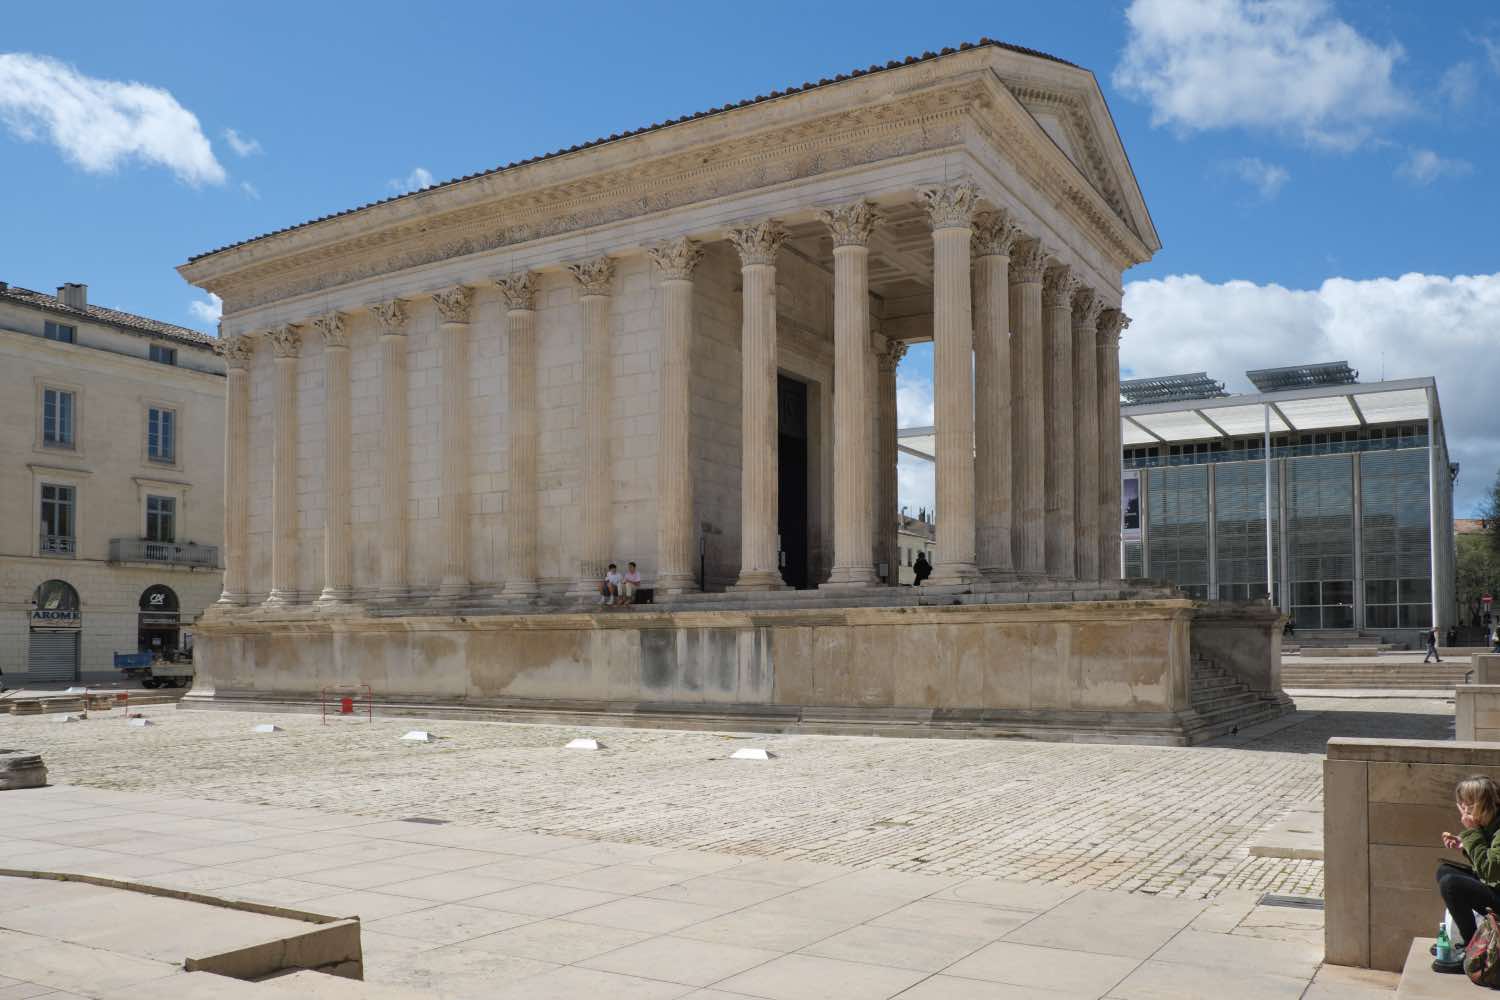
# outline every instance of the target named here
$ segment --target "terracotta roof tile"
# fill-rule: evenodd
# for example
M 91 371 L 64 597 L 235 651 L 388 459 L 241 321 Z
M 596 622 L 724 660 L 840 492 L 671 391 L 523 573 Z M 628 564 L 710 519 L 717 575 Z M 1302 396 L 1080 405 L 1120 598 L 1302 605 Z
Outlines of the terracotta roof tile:
M 272 231 L 192 256 L 189 263 L 270 237 L 310 226 L 435 189 L 565 155 L 619 140 L 802 92 L 975 48 L 995 47 L 1076 67 L 1076 64 L 1044 52 L 982 37 L 976 42 L 964 42 L 956 48 L 946 47 L 937 52 L 927 51 L 919 55 L 858 69 L 764 94 L 623 132 L 601 137 L 565 148 L 515 161 L 498 167 L 436 183 L 420 189 L 368 203 Z
M 215 338 L 191 329 L 122 311 L 90 304 L 81 309 L 64 303 L 54 295 L 12 285 L 0 286 L 0 298 L 43 309 L 60 315 L 93 320 L 141 336 L 211 349 L 216 342 Z

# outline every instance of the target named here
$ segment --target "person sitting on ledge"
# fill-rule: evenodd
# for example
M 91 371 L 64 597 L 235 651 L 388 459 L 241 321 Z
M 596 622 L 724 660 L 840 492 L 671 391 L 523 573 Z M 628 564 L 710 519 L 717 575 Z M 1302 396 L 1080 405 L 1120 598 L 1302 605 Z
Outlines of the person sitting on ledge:
M 599 603 L 602 605 L 611 606 L 617 603 L 620 593 L 623 578 L 619 572 L 616 564 L 610 562 L 607 572 L 601 585 Z
M 617 604 L 622 605 L 629 605 L 635 603 L 635 596 L 641 582 L 641 577 L 635 562 L 631 561 L 627 565 L 627 569 L 623 577 L 620 589 L 620 594 Z
M 914 577 L 914 586 L 921 586 L 926 578 L 930 576 L 933 568 L 931 563 L 928 560 L 925 552 L 920 552 L 917 557 L 913 565 Z
M 1440 862 L 1436 875 L 1438 889 L 1460 939 L 1451 942 L 1456 957 L 1446 961 L 1435 961 L 1432 967 L 1436 972 L 1463 973 L 1463 947 L 1476 931 L 1475 914 L 1491 909 L 1500 910 L 1500 894 L 1496 888 L 1500 881 L 1500 845 L 1494 841 L 1500 828 L 1500 788 L 1490 776 L 1476 775 L 1462 780 L 1456 785 L 1455 796 L 1462 828 L 1459 834 L 1444 832 L 1441 839 L 1446 848 L 1463 851 L 1469 861 L 1468 865 L 1447 861 Z

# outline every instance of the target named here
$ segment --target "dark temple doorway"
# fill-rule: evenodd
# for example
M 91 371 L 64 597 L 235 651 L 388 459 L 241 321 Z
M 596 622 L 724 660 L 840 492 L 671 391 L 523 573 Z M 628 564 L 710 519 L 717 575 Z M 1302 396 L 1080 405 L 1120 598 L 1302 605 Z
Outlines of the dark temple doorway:
M 808 526 L 809 491 L 808 474 L 808 388 L 805 383 L 778 374 L 778 528 L 783 561 L 781 571 L 784 582 L 795 589 L 808 589 L 813 585 L 809 579 Z

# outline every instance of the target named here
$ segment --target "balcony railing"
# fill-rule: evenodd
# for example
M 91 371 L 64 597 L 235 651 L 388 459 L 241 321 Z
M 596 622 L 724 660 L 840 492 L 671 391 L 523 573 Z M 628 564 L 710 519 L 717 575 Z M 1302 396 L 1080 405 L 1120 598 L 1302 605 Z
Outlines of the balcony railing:
M 76 539 L 70 535 L 57 535 L 41 533 L 39 544 L 39 551 L 42 555 L 65 556 L 72 557 L 75 553 Z
M 116 538 L 109 541 L 109 562 L 143 562 L 199 568 L 218 569 L 219 565 L 217 546 L 190 543 L 160 542 L 137 538 Z

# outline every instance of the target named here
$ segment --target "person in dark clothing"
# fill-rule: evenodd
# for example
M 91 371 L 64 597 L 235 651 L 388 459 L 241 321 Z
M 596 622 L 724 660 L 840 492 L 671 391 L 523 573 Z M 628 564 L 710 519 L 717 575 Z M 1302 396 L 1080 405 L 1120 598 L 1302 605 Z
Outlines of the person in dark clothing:
M 1426 655 L 1424 658 L 1424 664 L 1430 662 L 1435 659 L 1438 664 L 1442 662 L 1437 646 L 1438 636 L 1438 628 L 1435 626 L 1427 630 L 1425 635 L 1426 643 Z
M 1500 827 L 1500 788 L 1492 778 L 1480 775 L 1464 779 L 1456 785 L 1455 796 L 1462 828 L 1458 835 L 1444 831 L 1442 838 L 1443 845 L 1452 850 L 1461 850 L 1467 857 L 1469 865 L 1446 861 L 1440 863 L 1437 872 L 1437 887 L 1461 940 L 1451 942 L 1461 956 L 1463 947 L 1472 937 L 1476 930 L 1475 914 L 1491 909 L 1500 910 L 1500 894 L 1496 888 L 1500 881 L 1500 844 L 1495 843 Z M 1433 967 L 1438 972 L 1463 972 L 1461 957 L 1452 962 L 1434 962 Z
M 913 565 L 914 577 L 915 579 L 914 586 L 919 586 L 932 574 L 932 565 L 928 560 L 925 552 L 920 552 Z

